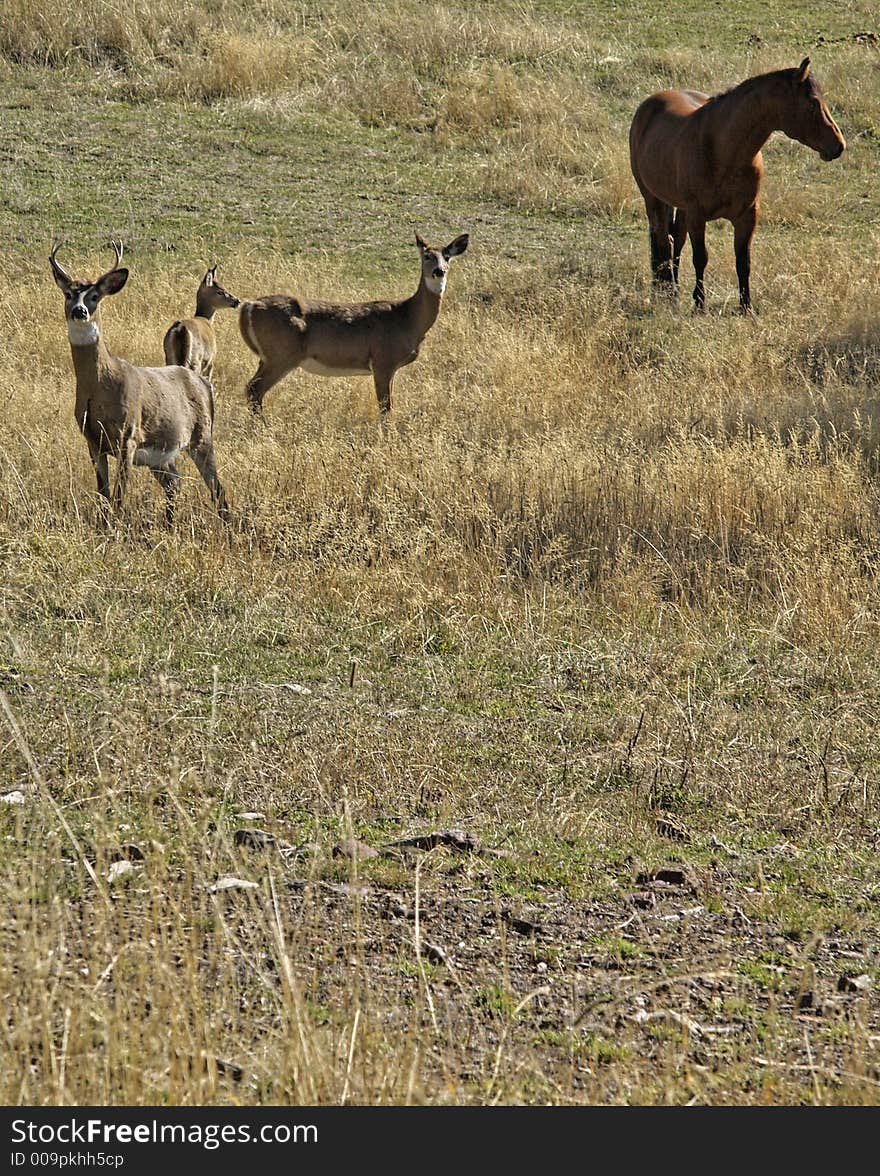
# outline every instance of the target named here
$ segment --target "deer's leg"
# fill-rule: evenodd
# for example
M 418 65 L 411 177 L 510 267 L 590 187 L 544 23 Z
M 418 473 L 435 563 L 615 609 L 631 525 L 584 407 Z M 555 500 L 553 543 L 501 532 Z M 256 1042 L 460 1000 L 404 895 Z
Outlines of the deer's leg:
M 387 417 L 391 410 L 393 382 L 395 371 L 391 370 L 378 369 L 374 367 L 373 372 L 374 383 L 381 419 Z
M 220 482 L 217 472 L 213 444 L 204 444 L 189 451 L 192 459 L 209 490 L 212 500 L 222 521 L 228 524 L 230 517 L 230 512 L 225 492 Z
M 256 372 L 246 387 L 245 394 L 249 407 L 255 415 L 262 416 L 262 402 L 267 392 L 291 370 L 291 366 L 283 366 L 271 363 L 264 358 L 261 358 Z
M 687 218 L 687 227 L 691 240 L 693 262 L 696 278 L 693 294 L 695 311 L 701 313 L 705 310 L 705 299 L 704 276 L 708 258 L 708 254 L 705 242 L 705 219 L 688 211 Z
M 110 502 L 110 487 L 107 455 L 101 451 L 100 445 L 90 437 L 86 437 L 90 456 L 96 476 L 98 493 L 100 501 L 99 512 L 99 520 L 102 525 L 106 524 L 108 518 Z
M 651 196 L 646 196 L 645 201 L 649 224 L 652 275 L 654 284 L 667 289 L 673 282 L 672 251 L 672 240 L 670 235 L 671 207 Z
M 130 474 L 133 468 L 135 454 L 138 446 L 131 430 L 127 430 L 124 434 L 117 453 L 117 474 L 112 503 L 114 512 L 120 512 Z
M 687 235 L 687 222 L 685 212 L 679 208 L 675 213 L 672 228 L 672 242 L 673 250 L 672 263 L 673 281 L 677 292 L 679 285 L 679 276 L 680 258 Z
M 172 463 L 162 468 L 151 468 L 151 472 L 159 483 L 165 493 L 166 499 L 165 517 L 167 526 L 171 526 L 173 522 L 176 498 L 181 476 L 175 465 Z
M 739 290 L 740 308 L 743 314 L 751 312 L 750 285 L 751 245 L 758 222 L 759 208 L 757 203 L 741 215 L 734 223 L 734 243 Z
M 96 475 L 98 493 L 109 502 L 110 494 L 108 463 L 107 455 L 101 451 L 100 445 L 91 439 L 87 439 L 90 456 Z

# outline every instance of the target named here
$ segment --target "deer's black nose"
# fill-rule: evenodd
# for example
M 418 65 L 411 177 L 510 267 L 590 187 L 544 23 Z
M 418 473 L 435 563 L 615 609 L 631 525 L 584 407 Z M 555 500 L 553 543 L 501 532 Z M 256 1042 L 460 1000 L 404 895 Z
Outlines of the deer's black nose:
M 82 321 L 88 320 L 89 314 L 87 309 L 82 304 L 74 307 L 71 313 L 71 318 Z
M 433 277 L 438 279 L 444 277 L 444 272 L 441 268 L 436 268 L 433 272 Z

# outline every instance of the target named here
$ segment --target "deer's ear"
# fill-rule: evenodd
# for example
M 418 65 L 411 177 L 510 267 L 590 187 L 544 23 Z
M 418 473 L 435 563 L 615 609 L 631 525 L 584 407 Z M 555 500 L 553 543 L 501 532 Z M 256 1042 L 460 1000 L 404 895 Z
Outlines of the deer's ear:
M 415 237 L 416 243 L 420 251 L 425 252 L 429 247 L 426 242 L 418 232 L 416 232 Z
M 127 281 L 129 276 L 129 270 L 126 268 L 116 268 L 101 276 L 95 284 L 100 298 L 118 293 L 123 288 Z
M 797 71 L 797 81 L 801 82 L 805 81 L 809 73 L 810 67 L 810 58 L 806 57 L 801 63 Z
M 467 249 L 469 242 L 469 234 L 465 233 L 460 235 L 443 249 L 443 254 L 447 259 L 453 256 L 461 254 Z

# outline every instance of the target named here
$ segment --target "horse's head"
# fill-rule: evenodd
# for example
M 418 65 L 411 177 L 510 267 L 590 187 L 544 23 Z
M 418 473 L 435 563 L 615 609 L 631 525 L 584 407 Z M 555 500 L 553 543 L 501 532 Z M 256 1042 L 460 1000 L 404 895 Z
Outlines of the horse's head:
M 821 87 L 810 72 L 810 58 L 805 58 L 798 68 L 785 72 L 789 85 L 781 128 L 785 134 L 818 152 L 822 161 L 830 161 L 840 156 L 845 149 L 846 143 L 829 111 L 822 95 Z

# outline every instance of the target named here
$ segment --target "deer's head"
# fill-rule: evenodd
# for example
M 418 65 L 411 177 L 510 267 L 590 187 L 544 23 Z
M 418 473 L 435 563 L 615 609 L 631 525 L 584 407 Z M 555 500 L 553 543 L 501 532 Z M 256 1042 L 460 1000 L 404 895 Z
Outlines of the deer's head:
M 56 255 L 63 242 L 57 242 L 52 249 L 49 260 L 54 278 L 65 299 L 65 315 L 71 344 L 75 346 L 89 346 L 97 342 L 100 332 L 99 303 L 104 297 L 118 293 L 128 280 L 129 270 L 119 266 L 122 255 L 122 245 L 112 241 L 116 259 L 113 267 L 93 282 L 72 278 L 58 262 Z
M 239 299 L 226 291 L 216 279 L 216 265 L 207 270 L 201 281 L 197 294 L 197 303 L 198 313 L 204 313 L 213 314 L 214 311 L 226 308 L 237 308 L 240 304 Z
M 416 242 L 421 255 L 423 279 L 428 289 L 434 294 L 442 295 L 445 289 L 450 260 L 453 256 L 463 253 L 468 247 L 469 235 L 464 233 L 444 247 L 435 247 L 428 245 L 420 235 L 416 232 Z

